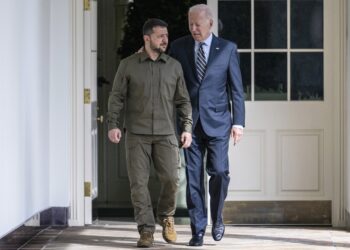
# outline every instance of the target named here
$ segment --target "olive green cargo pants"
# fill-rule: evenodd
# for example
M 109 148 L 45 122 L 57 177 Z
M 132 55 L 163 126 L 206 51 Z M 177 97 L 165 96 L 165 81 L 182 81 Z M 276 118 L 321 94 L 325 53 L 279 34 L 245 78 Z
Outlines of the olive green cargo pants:
M 138 232 L 145 231 L 155 232 L 155 219 L 153 213 L 152 203 L 148 187 L 151 165 L 153 161 L 154 168 L 160 182 L 161 186 L 157 207 L 157 217 L 161 218 L 174 215 L 176 207 L 176 196 L 179 180 L 179 169 L 180 167 L 178 142 L 175 135 L 137 135 L 128 132 L 126 135 L 126 146 L 127 168 L 131 192 L 131 198 L 134 209 L 134 214 L 135 220 L 138 226 Z

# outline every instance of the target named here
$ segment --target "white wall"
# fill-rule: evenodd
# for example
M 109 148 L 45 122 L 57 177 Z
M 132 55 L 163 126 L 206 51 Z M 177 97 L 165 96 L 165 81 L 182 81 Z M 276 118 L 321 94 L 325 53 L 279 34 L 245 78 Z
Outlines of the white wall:
M 71 0 L 51 0 L 50 59 L 50 170 L 50 206 L 61 206 L 68 207 L 69 203 L 69 193 L 70 189 L 69 180 L 70 152 L 72 151 L 70 143 L 71 136 L 69 127 L 71 115 L 70 110 L 71 106 L 70 99 L 71 101 L 70 90 L 72 69 L 71 54 L 72 38 L 71 21 Z
M 68 146 L 67 142 L 68 134 L 68 101 L 67 91 L 69 84 L 69 38 L 71 34 L 68 28 L 69 0 L 9 0 L 1 1 L 0 16 L 0 29 L 1 33 L 0 46 L 0 157 L 0 238 L 20 225 L 34 214 L 52 206 L 68 206 L 69 196 Z

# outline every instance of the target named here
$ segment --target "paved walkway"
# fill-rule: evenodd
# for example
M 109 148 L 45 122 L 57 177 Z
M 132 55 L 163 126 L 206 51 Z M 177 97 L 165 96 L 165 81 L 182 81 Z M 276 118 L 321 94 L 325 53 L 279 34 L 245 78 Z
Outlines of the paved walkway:
M 202 247 L 191 247 L 187 246 L 189 240 L 191 236 L 189 225 L 176 225 L 178 236 L 177 244 L 167 244 L 162 238 L 161 231 L 161 227 L 157 226 L 155 237 L 155 245 L 151 249 L 225 249 L 257 249 L 262 250 L 269 249 L 281 249 L 285 250 L 294 249 L 350 249 L 350 232 L 333 228 L 307 227 L 238 226 L 226 226 L 226 231 L 225 236 L 222 241 L 216 242 L 211 238 L 209 226 Z M 105 249 L 136 249 L 136 243 L 138 236 L 135 223 L 124 221 L 97 221 L 94 225 L 83 227 L 72 227 L 64 229 L 55 229 L 53 228 L 45 229 L 29 242 L 18 249 L 70 249 L 74 250 L 83 249 L 92 249 L 96 250 Z

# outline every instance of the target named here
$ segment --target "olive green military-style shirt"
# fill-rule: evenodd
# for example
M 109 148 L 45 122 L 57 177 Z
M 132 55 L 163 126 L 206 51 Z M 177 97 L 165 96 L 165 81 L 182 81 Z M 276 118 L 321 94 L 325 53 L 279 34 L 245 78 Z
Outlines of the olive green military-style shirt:
M 150 58 L 146 52 L 134 54 L 122 60 L 118 68 L 114 81 L 112 90 L 109 97 L 107 119 L 109 130 L 115 128 L 121 128 L 120 119 L 122 110 L 125 104 L 125 126 L 128 131 L 135 134 L 154 135 L 165 135 L 174 134 L 176 130 L 175 125 L 175 115 L 177 112 L 179 119 L 181 132 L 192 132 L 192 110 L 188 92 L 187 92 L 182 69 L 180 63 L 168 55 L 162 53 L 155 62 Z

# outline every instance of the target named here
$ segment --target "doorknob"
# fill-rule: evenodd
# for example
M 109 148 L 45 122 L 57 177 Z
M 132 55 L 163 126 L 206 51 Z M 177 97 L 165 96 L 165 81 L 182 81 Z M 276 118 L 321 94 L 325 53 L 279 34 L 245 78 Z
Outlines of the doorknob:
M 100 116 L 95 119 L 98 121 L 100 121 L 100 123 L 103 123 L 104 118 L 103 115 Z

